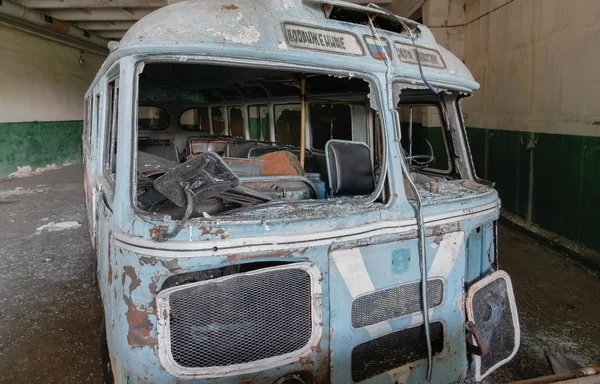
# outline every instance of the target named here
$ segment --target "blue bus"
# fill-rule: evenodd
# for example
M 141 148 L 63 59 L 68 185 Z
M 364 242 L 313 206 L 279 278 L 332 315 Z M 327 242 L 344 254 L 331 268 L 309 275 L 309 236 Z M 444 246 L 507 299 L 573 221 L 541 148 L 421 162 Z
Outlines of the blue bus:
M 85 96 L 84 151 L 86 190 L 90 232 L 97 256 L 97 274 L 105 312 L 103 359 L 106 383 L 436 383 L 460 381 L 472 368 L 478 381 L 512 358 L 519 347 L 519 324 L 510 277 L 498 268 L 497 234 L 500 200 L 492 185 L 476 176 L 459 105 L 479 87 L 463 63 L 436 42 L 429 28 L 380 8 L 333 0 L 299 0 L 189 1 L 163 7 L 134 24 L 121 41 L 110 43 L 111 52 Z

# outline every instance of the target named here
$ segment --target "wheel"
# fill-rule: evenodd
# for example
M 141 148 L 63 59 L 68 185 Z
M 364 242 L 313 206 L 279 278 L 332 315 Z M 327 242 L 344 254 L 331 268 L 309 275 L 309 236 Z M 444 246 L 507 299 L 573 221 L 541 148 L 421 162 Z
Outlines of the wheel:
M 106 384 L 114 384 L 114 378 L 111 363 L 107 340 L 106 327 L 105 321 L 103 316 L 101 325 L 100 340 L 100 353 L 103 373 L 104 375 L 104 380 Z

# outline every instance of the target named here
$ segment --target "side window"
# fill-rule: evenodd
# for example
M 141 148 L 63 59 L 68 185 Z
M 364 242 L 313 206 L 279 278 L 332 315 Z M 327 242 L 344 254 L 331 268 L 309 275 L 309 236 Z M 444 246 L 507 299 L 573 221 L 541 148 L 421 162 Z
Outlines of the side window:
M 96 94 L 92 100 L 93 100 L 92 110 L 90 134 L 94 135 L 91 139 L 91 149 L 92 157 L 97 160 L 102 156 L 102 149 L 98 148 L 101 129 L 99 126 L 100 112 L 100 94 Z
M 401 122 L 402 136 L 402 145 L 407 157 L 420 156 L 433 154 L 435 161 L 427 166 L 427 170 L 436 171 L 442 173 L 452 173 L 452 164 L 448 149 L 442 121 L 441 112 L 438 106 L 426 104 L 419 104 L 417 105 L 399 105 L 398 110 Z
M 183 130 L 190 131 L 203 131 L 207 132 L 210 131 L 209 116 L 209 112 L 207 107 L 200 107 L 198 108 L 190 109 L 184 112 L 180 117 L 180 126 Z
M 249 129 L 249 134 L 251 139 L 259 140 L 264 141 L 268 140 L 268 134 L 270 122 L 268 108 L 266 105 L 255 105 L 248 107 Z
M 84 102 L 84 112 L 83 133 L 84 141 L 88 144 L 90 144 L 91 140 L 91 118 L 92 114 L 91 97 L 86 97 L 85 101 Z
M 139 106 L 138 111 L 138 130 L 164 130 L 169 126 L 170 120 L 168 113 L 162 109 L 157 107 L 149 106 Z
M 309 110 L 311 133 L 311 143 L 312 149 L 324 150 L 326 142 L 331 139 L 348 140 L 352 140 L 352 113 L 350 105 L 342 104 L 310 104 Z
M 281 144 L 288 145 L 299 146 L 301 134 L 300 130 L 301 118 L 301 104 L 286 104 L 284 105 L 276 105 L 274 109 L 275 119 L 275 140 Z
M 212 107 L 211 110 L 212 119 L 213 133 L 215 135 L 225 135 L 225 130 L 224 107 Z
M 238 106 L 228 107 L 229 125 L 229 134 L 234 137 L 244 137 L 244 121 L 242 107 Z
M 108 83 L 106 104 L 107 108 L 105 131 L 104 171 L 108 178 L 114 182 L 116 170 L 117 140 L 118 105 L 118 97 L 119 93 L 118 78 Z

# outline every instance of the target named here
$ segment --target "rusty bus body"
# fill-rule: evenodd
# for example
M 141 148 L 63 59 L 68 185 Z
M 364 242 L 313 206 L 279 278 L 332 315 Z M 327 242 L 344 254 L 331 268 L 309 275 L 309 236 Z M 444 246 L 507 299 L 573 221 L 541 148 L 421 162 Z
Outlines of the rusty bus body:
M 119 383 L 234 382 L 279 383 L 396 383 L 451 382 L 464 378 L 472 365 L 479 380 L 513 357 L 519 345 L 518 320 L 509 276 L 498 270 L 496 227 L 500 204 L 497 192 L 475 176 L 459 102 L 479 87 L 463 63 L 436 42 L 427 27 L 377 9 L 331 0 L 185 1 L 159 9 L 136 23 L 110 54 L 86 95 L 84 151 L 87 202 L 91 236 L 97 255 L 98 274 L 105 314 L 107 380 Z

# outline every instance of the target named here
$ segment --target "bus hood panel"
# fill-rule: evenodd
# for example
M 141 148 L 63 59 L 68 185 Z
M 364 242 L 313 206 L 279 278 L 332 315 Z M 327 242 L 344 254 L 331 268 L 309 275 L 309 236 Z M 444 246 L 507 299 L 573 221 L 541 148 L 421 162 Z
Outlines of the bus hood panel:
M 421 306 L 419 262 L 416 238 L 399 243 L 383 243 L 348 249 L 335 250 L 329 253 L 330 317 L 330 362 L 332 383 L 363 382 L 420 382 L 424 380 L 427 367 L 427 350 L 424 337 Z M 430 321 L 433 355 L 433 382 L 446 382 L 458 380 L 467 370 L 466 352 L 459 347 L 466 345 L 463 327 L 464 313 L 463 277 L 465 269 L 465 232 L 458 231 L 426 238 L 428 266 L 428 290 Z

